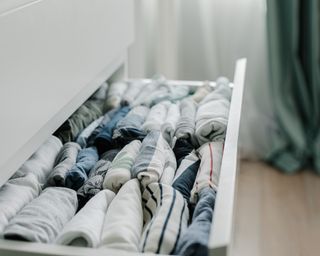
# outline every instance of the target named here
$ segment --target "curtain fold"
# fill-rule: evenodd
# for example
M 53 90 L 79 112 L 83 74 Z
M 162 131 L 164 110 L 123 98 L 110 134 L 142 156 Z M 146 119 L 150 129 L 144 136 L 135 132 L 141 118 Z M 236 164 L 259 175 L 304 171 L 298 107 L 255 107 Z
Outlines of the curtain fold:
M 267 10 L 268 23 L 271 87 L 275 117 L 278 123 L 278 130 L 272 134 L 272 149 L 266 159 L 271 163 L 285 172 L 292 173 L 300 169 L 308 167 L 313 168 L 318 174 L 320 171 L 320 99 L 319 46 L 319 0 L 267 0 Z

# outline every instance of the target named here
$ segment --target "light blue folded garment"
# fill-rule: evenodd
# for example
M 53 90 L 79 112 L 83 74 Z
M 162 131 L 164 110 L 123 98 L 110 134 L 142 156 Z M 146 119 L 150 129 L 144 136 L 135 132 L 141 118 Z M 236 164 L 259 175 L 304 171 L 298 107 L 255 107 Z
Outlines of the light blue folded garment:
M 93 131 L 98 127 L 101 122 L 103 118 L 104 117 L 100 117 L 92 122 L 89 126 L 84 129 L 77 138 L 76 141 L 82 148 L 85 148 L 87 145 L 87 141 Z
M 214 207 L 216 196 L 216 191 L 209 187 L 203 189 L 200 193 L 200 198 L 196 206 L 194 211 L 191 225 L 183 232 L 180 240 L 179 240 L 174 254 L 178 255 L 191 256 L 204 256 L 208 255 L 208 242 L 210 234 L 211 224 Z
M 86 148 L 81 150 L 78 155 L 76 164 L 73 166 L 71 170 L 67 172 L 65 183 L 66 187 L 76 190 L 78 190 L 84 183 L 88 178 L 89 173 L 91 169 L 92 169 L 99 158 L 97 150 L 95 147 L 89 147 L 91 148 Z

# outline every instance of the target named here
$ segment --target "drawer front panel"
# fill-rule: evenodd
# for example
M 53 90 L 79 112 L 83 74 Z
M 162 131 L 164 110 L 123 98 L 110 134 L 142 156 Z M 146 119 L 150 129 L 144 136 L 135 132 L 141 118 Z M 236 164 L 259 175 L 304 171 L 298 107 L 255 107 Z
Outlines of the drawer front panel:
M 0 109 L 1 127 L 0 140 L 2 144 L 0 148 L 0 185 L 21 165 L 54 130 L 58 128 L 65 119 L 80 106 L 83 102 L 99 85 L 98 77 L 109 68 L 109 73 L 114 71 L 123 60 L 119 60 L 119 56 L 124 53 L 133 41 L 133 0 L 44 0 L 42 1 L 33 1 L 12 10 L 0 13 Z M 105 72 L 103 79 L 107 76 Z

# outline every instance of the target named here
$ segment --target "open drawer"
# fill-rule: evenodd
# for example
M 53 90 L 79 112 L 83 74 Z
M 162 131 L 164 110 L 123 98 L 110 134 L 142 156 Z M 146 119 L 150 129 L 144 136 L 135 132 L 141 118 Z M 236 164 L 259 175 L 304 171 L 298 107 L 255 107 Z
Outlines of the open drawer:
M 89 98 L 102 82 L 107 80 L 112 81 L 126 78 L 126 61 L 127 49 L 133 41 L 133 0 L 55 0 L 16 0 L 9 3 L 9 1 L 0 2 L 0 29 L 1 33 L 0 48 L 0 116 L 2 120 L 0 138 L 0 186 L 5 183 L 24 161 L 30 157 L 37 149 L 85 100 Z M 237 167 L 237 147 L 246 64 L 246 59 L 237 60 L 233 83 L 233 90 L 219 184 L 209 243 L 210 255 L 227 255 L 231 242 Z M 134 253 L 105 249 L 94 249 L 6 240 L 0 239 L 0 255 L 8 256 L 47 255 L 98 255 L 134 255 Z M 181 84 L 200 86 L 203 82 L 185 81 L 170 81 L 171 84 Z
M 208 247 L 211 255 L 227 255 L 232 242 L 233 207 L 234 207 L 236 183 L 237 165 L 237 150 L 239 127 L 241 114 L 242 96 L 244 84 L 246 65 L 246 59 L 241 59 L 237 61 L 235 71 L 233 83 L 229 84 L 233 89 L 230 107 L 229 118 L 223 156 L 218 190 L 212 224 Z M 134 255 L 134 253 L 111 249 L 93 249 L 68 246 L 63 246 L 51 244 L 45 244 L 5 240 L 0 240 L 0 255 L 13 255 L 17 256 L 32 255 L 77 255 L 81 256 L 88 255 Z M 168 81 L 169 84 L 187 84 L 193 86 L 199 86 L 203 84 L 202 82 L 192 81 Z M 210 85 L 215 86 L 214 81 Z

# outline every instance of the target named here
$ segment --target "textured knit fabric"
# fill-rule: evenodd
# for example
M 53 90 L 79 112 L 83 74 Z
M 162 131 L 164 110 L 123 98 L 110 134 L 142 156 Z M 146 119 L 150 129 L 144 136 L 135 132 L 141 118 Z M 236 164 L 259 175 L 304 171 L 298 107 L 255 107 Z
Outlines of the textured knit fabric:
M 115 108 L 119 107 L 123 96 L 126 91 L 128 87 L 128 84 L 124 82 L 115 82 L 117 83 L 112 83 L 109 87 L 109 88 L 106 100 L 104 106 L 104 110 L 105 112 Z
M 78 190 L 77 193 L 79 205 L 79 209 L 81 209 L 88 201 L 89 200 L 97 194 L 103 189 L 103 181 L 105 176 L 111 165 L 110 161 L 104 159 L 100 159 L 95 165 L 90 172 L 89 177 L 84 183 Z
M 196 206 L 194 211 L 191 225 L 183 232 L 181 237 L 174 252 L 175 255 L 196 256 L 204 256 L 208 255 L 208 242 L 210 234 L 211 225 L 214 208 L 216 193 L 214 189 L 206 187 L 202 190 L 199 195 L 199 201 Z
M 134 101 L 133 100 L 132 106 L 145 105 L 146 105 L 145 103 L 146 101 L 153 92 L 157 90 L 158 86 L 159 87 L 161 82 L 153 80 L 152 82 L 145 85 L 141 91 L 137 96 Z
M 195 123 L 196 111 L 197 107 L 195 102 L 190 98 L 186 98 L 180 102 L 180 119 L 179 119 L 175 133 L 175 137 L 178 139 L 183 138 L 189 139 L 193 139 L 195 130 Z
M 167 116 L 168 108 L 169 107 L 171 103 L 167 101 L 166 101 L 158 104 L 157 104 L 151 108 L 149 113 L 143 125 L 143 127 L 144 131 L 149 132 L 153 130 L 160 130 L 162 125 L 165 121 Z
M 41 191 L 41 187 L 37 179 L 34 174 L 30 173 L 23 177 L 11 179 L 4 184 L 0 189 L 0 237 L 2 237 L 4 229 L 12 218 L 27 204 L 39 195 Z
M 126 106 L 116 111 L 111 120 L 104 126 L 102 130 L 97 136 L 95 139 L 95 143 L 94 143 L 98 150 L 99 154 L 101 154 L 110 149 L 114 147 L 116 145 L 113 145 L 112 140 L 113 132 L 116 127 L 117 123 L 126 116 L 130 109 L 130 108 Z
M 215 100 L 219 99 L 219 96 L 224 98 L 230 101 L 231 99 L 232 92 L 232 88 L 230 87 L 230 83 L 228 79 L 224 77 L 219 77 L 216 82 L 216 86 L 213 92 L 207 95 L 200 103 L 201 104 L 202 104 Z
M 169 144 L 172 148 L 175 142 L 173 138 L 176 130 L 176 127 L 180 117 L 180 112 L 179 105 L 174 103 L 172 103 L 168 108 L 167 114 L 164 122 L 161 127 L 161 131 L 163 136 Z
M 181 100 L 187 96 L 189 96 L 188 95 L 190 91 L 189 86 L 177 85 L 168 85 L 167 87 L 167 91 L 161 95 L 159 95 L 152 101 L 152 105 L 156 104 L 162 101 L 168 101 L 175 102 L 179 100 Z
M 185 139 L 181 138 L 177 140 L 173 149 L 173 151 L 175 155 L 177 162 L 177 166 L 179 167 L 182 160 L 190 153 L 191 153 L 193 149 L 194 151 L 194 147 L 191 142 L 190 139 Z
M 131 179 L 131 169 L 134 162 L 136 158 L 139 153 L 141 146 L 141 142 L 138 140 L 134 140 L 123 148 L 117 155 L 112 162 L 111 166 L 105 176 L 103 184 L 103 189 L 109 189 L 117 193 L 120 188 L 128 181 Z
M 39 197 L 35 199 L 28 204 L 10 221 L 8 226 L 4 229 L 4 237 L 8 239 L 17 239 L 26 241 L 46 243 L 52 243 L 65 224 L 74 216 L 77 208 L 77 199 L 75 191 L 67 188 L 57 187 L 49 187 L 42 192 Z
M 105 247 L 125 250 L 132 252 L 139 252 L 139 243 L 142 231 L 143 221 L 143 216 L 141 196 L 140 186 L 137 179 L 132 179 L 123 185 L 111 203 L 105 217 L 101 239 L 100 247 Z
M 186 200 L 188 202 L 189 202 L 191 193 L 198 171 L 200 163 L 200 160 L 195 153 L 195 151 L 193 151 L 193 152 L 186 156 L 182 161 L 179 167 L 176 172 L 172 186 L 181 193 Z
M 79 207 L 80 210 L 88 201 L 89 200 L 103 189 L 103 183 L 105 176 L 107 172 L 110 168 L 111 167 L 111 163 L 120 150 L 118 149 L 113 149 L 104 153 L 101 157 L 101 158 L 95 165 L 90 172 L 89 175 L 88 179 L 84 182 L 83 186 L 79 188 L 77 192 Z
M 169 146 L 162 136 L 160 131 L 153 130 L 146 136 L 142 143 L 140 151 L 138 155 L 132 168 L 132 177 L 137 177 L 141 182 L 144 187 L 153 182 L 158 182 L 162 174 L 165 167 L 166 161 L 166 150 Z
M 108 111 L 103 117 L 103 118 L 99 124 L 92 132 L 87 140 L 87 146 L 89 147 L 94 145 L 95 140 L 98 135 L 103 129 L 103 128 L 111 119 L 118 110 L 118 108 Z
M 222 80 L 225 83 L 217 83 L 217 87 L 213 92 L 208 95 L 200 102 L 196 116 L 196 130 L 195 134 L 198 141 L 200 145 L 211 141 L 224 139 L 225 137 L 228 120 L 229 111 L 231 94 L 232 91 L 229 85 L 226 81 Z
M 48 178 L 47 183 L 50 186 L 65 186 L 65 180 L 67 172 L 71 170 L 71 168 L 75 165 L 77 158 L 78 153 L 81 149 L 80 145 L 78 143 L 70 142 L 66 142 L 68 143 L 64 144 L 57 156 L 55 162 L 55 166 L 51 173 L 50 173 Z
M 143 210 L 145 224 L 143 229 L 143 233 L 140 242 L 140 251 L 145 252 L 161 254 L 171 254 L 174 252 L 175 248 L 179 242 L 181 235 L 187 227 L 189 216 L 187 204 L 181 194 L 169 185 L 157 183 L 152 183 L 147 187 L 143 193 L 143 200 L 145 203 Z
M 144 106 L 137 106 L 132 109 L 123 119 L 118 122 L 116 127 L 113 133 L 113 140 L 115 140 L 121 144 L 126 144 L 135 139 L 142 140 L 146 136 L 146 132 L 142 129 L 142 126 L 149 112 L 149 108 Z
M 113 161 L 113 160 L 116 156 L 121 150 L 120 148 L 114 148 L 116 149 L 111 149 L 107 151 L 101 155 L 101 159 L 107 160 L 111 162 Z
M 77 143 L 83 148 L 85 148 L 87 145 L 87 141 L 93 131 L 98 127 L 101 122 L 103 118 L 104 117 L 101 117 L 95 120 L 87 127 L 80 133 L 76 140 Z
M 88 175 L 90 171 L 94 166 L 98 160 L 99 158 L 97 151 L 95 147 L 89 147 L 91 148 L 87 148 L 80 150 L 79 155 L 78 153 L 76 164 L 72 167 L 70 171 L 67 172 L 65 183 L 66 187 L 71 188 L 75 190 L 78 190 L 84 183 L 88 178 Z
M 89 100 L 79 107 L 79 108 L 68 120 L 63 123 L 54 134 L 55 135 L 62 140 L 63 143 L 74 141 L 79 134 L 92 122 L 97 119 L 102 115 L 102 109 L 100 100 Z
M 165 164 L 164 169 L 159 182 L 160 183 L 171 185 L 177 168 L 177 164 L 175 156 L 171 148 L 170 146 L 169 148 L 169 144 L 166 144 L 165 153 L 165 157 L 166 161 Z
M 142 91 L 142 90 L 145 86 L 146 85 L 139 80 L 137 81 L 131 82 L 128 84 L 128 88 L 125 92 L 123 96 L 121 101 L 121 105 L 126 106 L 126 105 L 131 106 L 132 106 L 134 101 L 137 97 Z
M 62 231 L 59 235 L 55 242 L 57 244 L 78 246 L 87 247 L 96 247 L 100 244 L 101 236 L 102 229 L 106 213 L 109 206 L 115 195 L 112 191 L 107 190 L 103 190 L 91 199 L 64 227 Z
M 202 101 L 209 93 L 213 91 L 213 87 L 208 84 L 204 84 L 204 85 L 198 88 L 195 93 L 191 96 L 194 101 L 198 103 Z
M 201 190 L 207 187 L 214 188 L 217 192 L 220 173 L 222 158 L 224 143 L 223 141 L 216 141 L 214 142 L 207 143 L 201 146 L 198 150 L 199 157 L 201 160 L 200 167 L 197 174 L 196 180 L 193 187 L 191 194 L 191 201 L 195 203 L 198 199 L 199 194 Z
M 15 173 L 12 177 L 12 179 L 25 176 L 28 174 L 33 173 L 37 178 L 38 182 L 42 185 L 46 183 L 49 174 L 52 170 L 54 166 L 55 160 L 59 152 L 62 147 L 62 143 L 58 138 L 54 136 L 50 136 L 39 148 Z
M 165 96 L 169 94 L 169 90 L 168 85 L 164 83 L 160 83 L 157 88 L 157 89 L 149 93 L 148 98 L 147 96 L 142 104 L 150 107 L 156 104 L 156 102 L 160 102 L 162 100 L 158 100 L 164 98 Z

